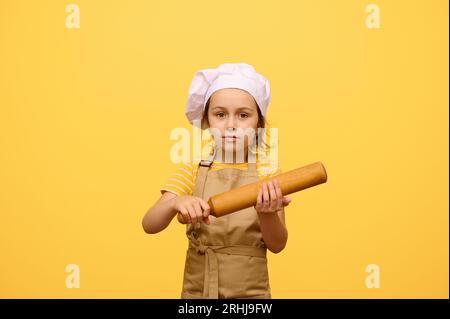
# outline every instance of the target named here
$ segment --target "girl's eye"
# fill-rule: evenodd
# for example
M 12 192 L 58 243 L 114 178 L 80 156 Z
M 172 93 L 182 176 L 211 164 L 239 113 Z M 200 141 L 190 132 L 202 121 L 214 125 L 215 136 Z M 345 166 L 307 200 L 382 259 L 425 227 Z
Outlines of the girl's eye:
M 240 117 L 243 118 L 247 118 L 248 116 L 248 114 L 244 113 L 240 113 Z
M 222 118 L 223 118 L 225 114 L 222 112 L 220 112 L 216 114 L 217 117 Z

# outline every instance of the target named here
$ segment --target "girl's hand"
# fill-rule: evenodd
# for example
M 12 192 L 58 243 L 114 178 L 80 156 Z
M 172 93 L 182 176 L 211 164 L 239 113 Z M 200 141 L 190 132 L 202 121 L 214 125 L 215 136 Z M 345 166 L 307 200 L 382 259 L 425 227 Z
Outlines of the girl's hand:
M 210 206 L 201 198 L 194 196 L 184 195 L 182 196 L 177 196 L 173 201 L 173 209 L 181 213 L 183 217 L 185 223 L 189 223 L 195 225 L 202 221 L 207 224 L 210 224 L 209 216 L 210 212 Z
M 274 181 L 263 182 L 261 187 L 258 191 L 257 200 L 255 207 L 256 211 L 260 214 L 273 214 L 279 212 L 284 207 L 288 205 L 293 200 L 290 198 L 282 195 L 282 192 L 277 179 L 273 180 Z

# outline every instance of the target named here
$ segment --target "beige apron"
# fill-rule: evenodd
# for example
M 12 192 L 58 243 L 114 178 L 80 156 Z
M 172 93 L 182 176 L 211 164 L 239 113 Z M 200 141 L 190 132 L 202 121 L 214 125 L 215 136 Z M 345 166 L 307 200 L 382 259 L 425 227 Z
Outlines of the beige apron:
M 209 298 L 213 299 L 240 298 L 271 298 L 271 291 L 269 283 L 266 253 L 267 249 L 263 240 L 256 209 L 251 207 L 240 211 L 217 218 L 211 215 L 209 217 L 211 223 L 207 225 L 202 222 L 198 228 L 190 224 L 186 225 L 186 234 L 189 240 L 189 244 L 186 257 L 181 298 Z M 229 168 L 212 171 L 210 167 L 215 154 L 207 160 L 202 160 L 199 165 L 193 195 L 208 200 L 210 196 L 253 182 L 258 181 L 258 177 L 255 163 L 248 163 L 248 170 Z

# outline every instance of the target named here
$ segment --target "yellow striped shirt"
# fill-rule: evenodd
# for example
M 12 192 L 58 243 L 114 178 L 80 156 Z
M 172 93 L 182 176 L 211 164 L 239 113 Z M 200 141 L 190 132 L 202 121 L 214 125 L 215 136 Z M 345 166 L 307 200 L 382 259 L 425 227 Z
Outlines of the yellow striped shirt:
M 181 163 L 177 168 L 163 185 L 160 190 L 162 195 L 165 191 L 169 191 L 179 196 L 184 195 L 191 195 L 193 194 L 195 179 L 198 169 L 198 164 L 195 165 L 191 163 Z M 269 163 L 261 163 L 257 162 L 256 165 L 257 172 L 260 179 L 277 175 L 281 173 L 281 169 L 272 167 Z M 213 170 L 218 170 L 226 168 L 233 168 L 247 170 L 249 165 L 246 163 L 227 163 L 213 162 L 210 169 Z

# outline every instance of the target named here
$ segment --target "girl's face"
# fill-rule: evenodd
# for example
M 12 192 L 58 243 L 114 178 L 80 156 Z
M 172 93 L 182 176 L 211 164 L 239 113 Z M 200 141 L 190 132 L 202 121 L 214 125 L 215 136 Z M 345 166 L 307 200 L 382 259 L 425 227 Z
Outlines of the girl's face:
M 234 155 L 238 151 L 242 151 L 246 158 L 249 142 L 249 138 L 252 138 L 252 134 L 245 134 L 251 128 L 256 137 L 257 132 L 258 118 L 257 105 L 253 97 L 247 91 L 235 88 L 226 88 L 214 92 L 211 96 L 207 115 L 210 128 L 214 128 L 220 135 L 214 134 L 214 139 L 222 144 L 222 154 L 228 153 L 232 150 Z

